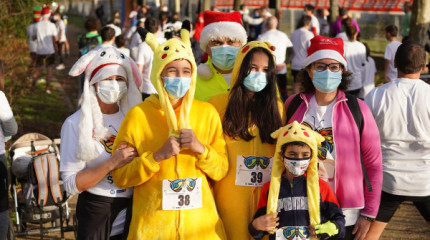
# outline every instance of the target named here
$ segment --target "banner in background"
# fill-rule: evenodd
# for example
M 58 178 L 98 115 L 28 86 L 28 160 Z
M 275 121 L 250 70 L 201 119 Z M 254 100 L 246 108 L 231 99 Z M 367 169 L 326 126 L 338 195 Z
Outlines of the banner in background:
M 353 11 L 380 12 L 388 12 L 399 13 L 403 12 L 402 8 L 405 2 L 412 2 L 412 0 L 338 0 L 339 7 L 343 7 Z M 329 8 L 330 4 L 330 0 L 281 0 L 281 8 L 298 9 L 303 9 L 305 4 L 310 4 L 315 5 L 316 9 L 321 8 Z M 246 5 L 250 7 L 254 7 L 269 6 L 269 0 L 247 0 Z M 234 0 L 215 0 L 215 5 L 220 8 L 227 7 L 232 8 Z

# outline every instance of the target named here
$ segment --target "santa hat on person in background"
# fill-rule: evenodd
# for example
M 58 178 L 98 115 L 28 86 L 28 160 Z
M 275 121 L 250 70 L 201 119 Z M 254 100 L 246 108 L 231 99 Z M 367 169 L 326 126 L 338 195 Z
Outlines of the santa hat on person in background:
M 42 8 L 41 6 L 35 6 L 33 9 L 33 21 L 35 22 L 40 21 L 41 16 L 41 12 Z
M 206 51 L 207 45 L 211 40 L 220 39 L 224 39 L 228 38 L 232 40 L 240 41 L 243 45 L 247 43 L 247 34 L 242 24 L 241 18 L 241 14 L 237 11 L 228 13 L 221 12 L 217 12 L 206 10 L 203 15 L 204 19 L 204 27 L 201 33 L 200 38 L 200 45 L 202 50 Z
M 78 76 L 85 71 L 85 77 L 82 96 L 81 97 L 81 112 L 79 117 L 78 144 L 76 151 L 77 158 L 83 161 L 88 161 L 93 160 L 95 156 L 96 146 L 94 140 L 100 141 L 106 139 L 112 135 L 109 129 L 105 127 L 102 113 L 96 97 L 96 93 L 94 84 L 102 80 L 115 75 L 121 76 L 127 79 L 127 92 L 119 101 L 119 110 L 125 114 L 133 107 L 142 101 L 141 93 L 138 89 L 142 82 L 140 73 L 134 61 L 117 50 L 113 47 L 104 47 L 97 50 L 93 50 L 82 56 L 78 60 L 72 67 L 69 73 L 72 76 Z
M 51 16 L 51 12 L 49 6 L 45 6 L 44 8 L 43 6 L 42 13 L 42 18 L 49 18 Z
M 229 39 L 241 42 L 242 46 L 246 44 L 248 37 L 246 31 L 243 26 L 241 21 L 242 15 L 237 11 L 228 13 L 211 11 L 208 10 L 203 13 L 204 26 L 200 34 L 200 46 L 203 51 L 205 51 L 205 56 L 208 43 L 212 40 L 229 38 Z M 203 79 L 210 79 L 213 75 L 212 71 L 208 65 L 204 64 L 200 64 L 198 67 L 198 75 Z
M 344 44 L 342 38 L 335 38 L 325 37 L 317 35 L 310 40 L 310 46 L 307 51 L 307 55 L 303 68 L 318 60 L 327 58 L 335 60 L 340 62 L 347 69 L 347 62 L 344 56 Z

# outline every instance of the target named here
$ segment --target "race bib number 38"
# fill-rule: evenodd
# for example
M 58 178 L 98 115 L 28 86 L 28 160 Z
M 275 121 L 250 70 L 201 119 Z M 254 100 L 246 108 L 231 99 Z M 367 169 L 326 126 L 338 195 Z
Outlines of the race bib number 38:
M 202 177 L 195 177 L 197 178 L 173 179 L 169 179 L 163 180 L 162 185 L 163 189 L 162 210 L 182 210 L 198 208 L 202 207 Z
M 270 180 L 273 160 L 273 157 L 257 156 L 246 156 L 239 155 L 237 158 L 236 174 L 236 178 L 235 185 L 246 186 L 261 187 Z

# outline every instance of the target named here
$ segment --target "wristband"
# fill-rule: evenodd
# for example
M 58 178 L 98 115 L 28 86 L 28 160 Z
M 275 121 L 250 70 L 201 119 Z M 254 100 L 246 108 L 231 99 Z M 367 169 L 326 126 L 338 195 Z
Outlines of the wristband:
M 370 222 L 374 222 L 375 220 L 375 218 L 370 217 L 362 215 L 360 216 L 362 217 L 368 221 Z

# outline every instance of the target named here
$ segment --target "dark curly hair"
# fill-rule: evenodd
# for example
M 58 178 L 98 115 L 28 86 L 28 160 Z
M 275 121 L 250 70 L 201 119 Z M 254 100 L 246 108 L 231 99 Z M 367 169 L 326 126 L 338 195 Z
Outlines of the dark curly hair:
M 301 82 L 304 92 L 305 93 L 313 93 L 315 92 L 315 88 L 309 75 L 307 71 L 306 70 L 307 68 L 311 69 L 309 64 L 308 66 L 300 71 L 297 76 L 298 81 Z M 344 71 L 342 75 L 342 79 L 340 85 L 338 86 L 338 90 L 346 91 L 348 87 L 352 80 L 352 72 L 346 71 Z

